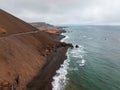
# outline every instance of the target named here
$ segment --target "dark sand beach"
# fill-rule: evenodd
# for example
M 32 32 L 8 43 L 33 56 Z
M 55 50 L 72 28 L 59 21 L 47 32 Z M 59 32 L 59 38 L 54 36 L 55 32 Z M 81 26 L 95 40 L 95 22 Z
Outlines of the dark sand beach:
M 71 44 L 62 43 L 55 39 L 53 39 L 54 35 L 56 35 L 61 34 L 57 32 L 57 33 L 53 30 L 55 33 L 49 33 L 51 32 L 53 28 L 54 27 L 47 27 L 47 31 L 51 30 L 50 31 L 50 32 L 46 32 L 42 31 L 23 21 L 4 11 L 0 9 L 0 56 L 0 90 L 51 90 L 52 88 L 51 86 L 52 76 L 55 75 L 55 71 L 59 68 L 60 64 L 66 59 L 66 55 L 65 55 L 68 48 L 72 46 Z

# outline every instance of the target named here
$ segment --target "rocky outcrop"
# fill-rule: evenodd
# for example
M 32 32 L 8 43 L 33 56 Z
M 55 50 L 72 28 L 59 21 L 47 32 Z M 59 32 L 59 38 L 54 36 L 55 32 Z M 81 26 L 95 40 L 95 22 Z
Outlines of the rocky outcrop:
M 77 45 L 74 47 L 79 48 L 79 46 Z

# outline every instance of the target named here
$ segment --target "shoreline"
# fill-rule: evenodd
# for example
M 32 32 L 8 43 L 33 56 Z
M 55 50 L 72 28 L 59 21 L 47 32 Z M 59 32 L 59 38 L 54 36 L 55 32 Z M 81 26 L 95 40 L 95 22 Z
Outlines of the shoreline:
M 41 72 L 38 72 L 37 76 L 32 79 L 32 81 L 27 84 L 27 89 L 30 90 L 52 90 L 52 84 L 53 78 L 56 74 L 56 70 L 57 70 L 59 69 L 61 64 L 63 64 L 64 60 L 68 59 L 67 58 L 66 54 L 68 49 L 68 48 L 72 47 L 68 44 L 67 46 L 67 44 L 64 46 L 65 45 L 58 47 L 56 51 L 49 54 L 51 55 L 47 56 L 47 61 L 45 65 L 43 66 L 42 70 L 39 71 Z M 56 37 L 56 39 L 54 38 L 56 40 L 62 43 L 60 40 L 61 40 L 67 36 L 62 35 L 62 33 L 66 33 L 65 32 L 61 30 L 58 36 L 58 33 Z
M 52 84 L 52 90 L 56 90 L 59 89 L 64 90 L 65 82 L 65 80 L 67 72 L 65 71 L 66 69 L 66 63 L 67 63 L 69 59 L 68 52 L 69 48 L 66 53 L 66 57 L 67 57 L 64 61 L 59 68 L 59 69 L 56 70 L 56 73 L 53 77 L 53 81 L 51 82 Z M 66 39 L 69 37 L 63 34 L 66 32 L 64 32 L 60 34 L 66 37 L 60 40 L 61 42 L 65 42 L 65 38 Z M 62 86 L 61 87 L 61 85 L 62 85 Z
M 69 47 L 73 47 L 72 44 L 58 41 L 64 37 L 65 36 L 59 35 L 61 34 L 58 28 L 45 23 L 40 23 L 39 25 L 43 26 L 38 28 L 34 27 L 20 19 L 2 10 L 0 10 L 0 15 L 1 19 L 0 24 L 1 24 L 0 29 L 0 69 L 0 90 L 52 90 L 52 85 L 51 83 L 53 79 L 53 77 L 56 73 L 56 71 L 60 66 L 66 58 L 66 54 L 67 50 Z M 57 38 L 55 39 L 54 39 L 55 34 Z
M 65 27 L 61 27 L 52 25 L 42 22 L 33 22 L 35 23 L 30 23 L 31 25 L 39 30 L 44 32 L 51 36 L 54 40 L 60 41 L 61 39 L 65 38 L 65 36 L 61 34 L 66 32 L 64 28 L 67 28 Z
M 0 26 L 0 53 L 0 90 L 51 90 L 52 88 L 52 84 L 51 84 L 53 76 L 56 74 L 56 71 L 60 66 L 66 58 L 66 54 L 67 50 L 69 47 L 73 47 L 72 44 L 61 42 L 52 38 L 52 35 L 57 35 L 60 37 L 58 38 L 65 37 L 60 35 L 60 32 L 58 28 L 52 25 L 44 23 L 39 23 L 36 25 L 41 26 L 37 28 L 16 17 L 15 16 L 10 14 L 5 11 L 0 9 L 0 19 L 1 17 Z M 47 33 L 51 33 L 51 35 L 49 34 Z M 11 24 L 10 22 L 11 20 Z
M 57 35 L 55 35 L 54 39 L 59 41 L 62 42 L 60 41 L 66 37 L 67 36 L 65 36 L 61 34 L 66 32 L 62 31 Z
M 51 54 L 47 57 L 47 62 L 44 66 L 40 72 L 41 73 L 38 73 L 36 77 L 29 83 L 28 84 L 27 86 L 28 90 L 52 90 L 52 86 L 51 82 L 53 81 L 53 77 L 56 73 L 56 70 L 59 69 L 60 66 L 64 61 L 67 57 L 66 54 L 68 47 L 65 48 L 63 47 L 59 48 L 58 48 L 57 52 L 55 52 Z

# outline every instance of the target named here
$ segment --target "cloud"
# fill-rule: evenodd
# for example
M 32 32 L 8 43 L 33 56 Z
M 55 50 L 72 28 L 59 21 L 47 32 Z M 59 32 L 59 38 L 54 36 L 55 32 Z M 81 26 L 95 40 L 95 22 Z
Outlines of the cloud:
M 54 24 L 120 24 L 120 4 L 120 0 L 1 0 L 0 3 L 0 7 L 5 10 L 22 19 L 28 22 L 38 21 L 42 21 Z

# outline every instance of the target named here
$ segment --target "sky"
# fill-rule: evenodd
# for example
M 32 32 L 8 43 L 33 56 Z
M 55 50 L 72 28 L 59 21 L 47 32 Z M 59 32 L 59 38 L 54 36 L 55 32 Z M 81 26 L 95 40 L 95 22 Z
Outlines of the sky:
M 53 24 L 90 24 L 111 24 L 115 24 L 119 25 L 120 23 L 120 0 L 0 0 L 0 8 L 18 17 L 27 22 L 45 22 Z

